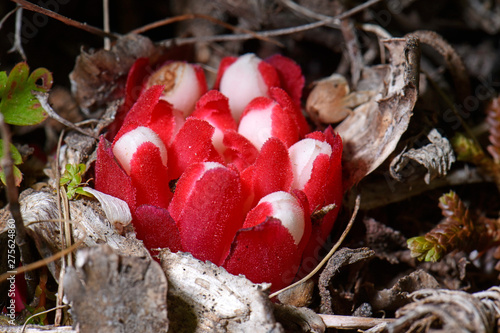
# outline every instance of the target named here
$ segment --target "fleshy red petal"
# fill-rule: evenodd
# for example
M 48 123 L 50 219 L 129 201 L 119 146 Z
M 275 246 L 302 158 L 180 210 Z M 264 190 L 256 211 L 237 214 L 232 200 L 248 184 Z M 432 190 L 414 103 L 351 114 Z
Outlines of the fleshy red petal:
M 147 249 L 160 248 L 168 248 L 173 252 L 181 251 L 182 249 L 179 231 L 174 221 L 167 210 L 165 209 L 149 205 L 141 205 L 134 211 L 134 218 L 132 222 L 135 228 L 137 238 L 143 241 L 145 246 Z
M 184 125 L 174 139 L 169 149 L 169 170 L 171 179 L 175 179 L 179 178 L 184 170 L 191 164 L 199 162 L 205 162 L 209 161 L 223 163 L 222 159 L 212 144 L 212 138 L 214 131 L 214 127 L 210 125 L 207 121 L 198 119 L 193 117 L 189 117 Z
M 127 78 L 125 89 L 125 99 L 123 104 L 118 109 L 113 122 L 108 128 L 107 139 L 112 141 L 120 129 L 127 114 L 130 109 L 137 100 L 143 88 L 143 82 L 151 70 L 150 63 L 148 58 L 139 58 L 134 63 L 129 71 Z
M 288 229 L 283 226 L 279 220 L 271 218 L 267 218 L 265 222 L 250 228 L 239 230 L 236 235 L 230 253 L 224 262 L 223 266 L 229 272 L 236 275 L 241 274 L 245 275 L 248 279 L 255 283 L 261 283 L 265 282 L 272 283 L 271 291 L 276 291 L 290 284 L 293 280 L 300 264 L 301 256 Z
M 259 153 L 256 147 L 246 138 L 240 134 L 233 130 L 225 130 L 224 135 L 223 143 L 226 147 L 226 150 L 224 152 L 224 157 L 227 163 L 231 163 L 241 172 L 245 169 L 250 165 L 254 163 Z
M 323 196 L 324 200 L 324 205 L 334 203 L 337 207 L 328 213 L 320 220 L 313 223 L 310 240 L 304 251 L 303 261 L 301 271 L 299 275 L 303 276 L 319 262 L 321 250 L 333 227 L 342 203 L 343 194 L 341 157 L 342 151 L 342 141 L 339 135 L 335 134 L 330 127 L 324 133 L 324 139 L 329 143 L 332 148 L 332 154 L 329 163 L 328 175 Z M 315 165 L 312 172 L 315 173 L 314 168 L 324 168 Z M 311 206 L 311 212 L 318 208 Z M 311 188 L 319 185 L 314 185 L 311 181 Z M 321 135 L 314 135 L 319 138 Z
M 256 204 L 261 198 L 271 193 L 279 191 L 289 191 L 293 178 L 292 167 L 286 146 L 277 138 L 270 138 L 263 146 L 254 166 L 253 176 L 251 188 L 253 189 L 254 197 L 252 206 Z
M 132 211 L 136 208 L 136 190 L 132 184 L 132 180 L 118 164 L 114 158 L 112 151 L 111 143 L 101 136 L 98 147 L 97 154 L 97 158 L 95 166 L 95 189 L 123 200 L 127 203 Z
M 222 58 L 222 59 L 219 65 L 216 80 L 213 89 L 219 89 L 221 79 L 228 67 L 234 63 L 238 58 L 236 57 L 229 56 Z
M 116 136 L 114 142 L 119 139 L 122 135 L 139 126 L 147 126 L 150 124 L 153 111 L 156 105 L 158 104 L 159 98 L 163 90 L 163 86 L 159 85 L 156 85 L 143 92 L 139 97 L 136 103 L 132 107 L 128 113 L 120 130 Z
M 258 70 L 262 76 L 262 77 L 268 88 L 275 87 L 279 87 L 280 85 L 280 79 L 276 70 L 273 66 L 264 61 L 261 61 L 258 65 Z
M 211 124 L 215 129 L 214 133 L 212 137 L 212 142 L 214 146 L 222 156 L 227 147 L 223 144 L 224 132 L 227 130 L 236 130 L 236 123 L 232 117 L 227 98 L 223 94 L 216 90 L 211 90 L 201 97 L 197 104 L 196 108 L 192 115 L 193 117 L 205 120 Z
M 159 148 L 151 142 L 145 142 L 138 148 L 131 161 L 131 173 L 132 183 L 136 190 L 137 205 L 147 204 L 156 206 L 162 208 L 167 208 L 172 197 L 172 194 L 169 187 L 169 180 L 167 168 L 162 161 Z
M 192 165 L 184 172 L 177 184 L 175 193 L 169 208 L 169 212 L 176 222 L 180 231 L 183 249 L 190 252 L 197 258 L 201 260 L 209 260 L 218 265 L 226 256 L 235 234 L 242 224 L 241 208 L 241 186 L 238 173 L 218 163 L 207 162 Z
M 300 104 L 295 104 L 287 93 L 283 89 L 276 87 L 270 87 L 270 97 L 280 104 L 280 105 L 293 119 L 296 125 L 299 130 L 299 137 L 302 138 L 306 136 L 311 130 L 309 125 L 306 119 L 302 113 L 300 108 Z
M 214 126 L 222 130 L 226 130 L 231 129 L 236 130 L 237 128 L 236 123 L 232 117 L 229 107 L 228 98 L 218 91 L 216 90 L 210 90 L 199 99 L 196 105 L 196 108 L 192 116 L 196 118 L 206 120 Z
M 281 86 L 292 98 L 292 99 L 297 106 L 300 107 L 301 101 L 302 91 L 305 83 L 305 79 L 302 73 L 300 66 L 294 61 L 290 58 L 277 54 L 265 59 L 265 61 L 273 66 L 276 70 L 278 74 L 280 81 Z
M 239 123 L 238 132 L 244 136 L 260 150 L 263 144 L 271 137 L 275 137 L 283 141 L 287 147 L 295 143 L 299 137 L 298 129 L 291 114 L 287 113 L 278 103 L 267 97 L 257 97 L 248 104 Z

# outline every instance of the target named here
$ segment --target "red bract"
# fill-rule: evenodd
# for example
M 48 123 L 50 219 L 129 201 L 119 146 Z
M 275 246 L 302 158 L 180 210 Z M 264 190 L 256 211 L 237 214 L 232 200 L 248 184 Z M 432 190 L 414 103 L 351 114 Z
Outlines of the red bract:
M 220 266 L 228 251 L 236 232 L 241 226 L 242 221 L 241 210 L 241 186 L 238 173 L 214 162 L 192 164 L 183 174 L 177 184 L 175 193 L 168 210 L 176 222 L 179 229 L 183 248 L 201 260 L 209 260 Z
M 188 251 L 201 260 L 209 260 L 235 274 L 244 274 L 254 282 L 271 282 L 273 291 L 285 286 L 302 274 L 298 267 L 318 261 L 317 254 L 332 229 L 342 200 L 341 167 L 342 140 L 330 129 L 310 133 L 310 128 L 300 109 L 300 98 L 304 81 L 299 68 L 291 59 L 276 55 L 264 61 L 251 54 L 236 58 L 226 58 L 222 61 L 215 88 L 198 97 L 203 88 L 199 83 L 185 94 L 188 101 L 165 100 L 165 85 L 155 85 L 171 72 L 182 78 L 200 78 L 196 68 L 184 63 L 172 63 L 152 76 L 147 75 L 148 62 L 140 59 L 131 71 L 126 93 L 131 94 L 134 79 L 142 92 L 123 120 L 112 144 L 101 137 L 97 154 L 95 185 L 98 190 L 125 200 L 130 207 L 138 238 L 143 240 L 146 248 L 168 247 L 173 251 Z M 336 204 L 322 219 L 311 221 L 312 212 Z M 189 87 L 183 83 L 173 82 L 175 90 Z M 134 100 L 128 95 L 125 100 Z M 186 118 L 194 107 L 192 115 Z

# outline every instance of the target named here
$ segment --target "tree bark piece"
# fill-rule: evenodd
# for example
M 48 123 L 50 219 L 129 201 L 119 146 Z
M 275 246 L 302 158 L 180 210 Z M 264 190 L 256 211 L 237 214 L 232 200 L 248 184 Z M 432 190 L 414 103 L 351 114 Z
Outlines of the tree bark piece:
M 269 332 L 277 333 L 283 331 L 282 326 L 274 320 L 273 309 L 268 297 L 269 284 L 254 284 L 242 276 L 235 276 L 230 274 L 224 269 L 209 262 L 203 262 L 193 258 L 191 254 L 185 253 L 172 253 L 164 248 L 159 255 L 161 264 L 169 283 L 168 299 L 170 326 L 170 331 L 178 333 L 189 332 Z
M 168 332 L 167 304 L 166 300 L 167 290 L 167 280 L 159 264 L 152 260 L 147 258 L 121 256 L 114 252 L 111 247 L 104 245 L 97 247 L 80 250 L 77 255 L 76 268 L 68 267 L 64 280 L 64 287 L 66 295 L 72 306 L 71 312 L 80 332 L 118 332 L 122 333 L 131 332 Z

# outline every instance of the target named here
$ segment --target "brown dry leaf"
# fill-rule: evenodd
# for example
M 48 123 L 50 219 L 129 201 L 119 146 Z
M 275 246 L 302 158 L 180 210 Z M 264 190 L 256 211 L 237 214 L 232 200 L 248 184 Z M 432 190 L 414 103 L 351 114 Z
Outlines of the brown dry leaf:
M 225 269 L 208 262 L 203 262 L 194 258 L 188 253 L 172 253 L 167 249 L 162 249 L 159 254 L 161 264 L 169 282 L 168 299 L 170 331 L 178 333 L 187 332 L 283 332 L 282 326 L 276 322 L 273 316 L 273 307 L 268 298 L 268 292 L 269 284 L 254 284 L 242 276 L 235 276 L 228 273 Z
M 84 51 L 77 57 L 75 67 L 70 74 L 70 79 L 72 87 L 72 91 L 80 107 L 85 110 L 103 107 L 108 103 L 122 97 L 121 94 L 124 87 L 127 74 L 132 65 L 138 58 L 145 57 L 154 57 L 159 55 L 159 50 L 154 46 L 153 42 L 144 36 L 128 34 L 120 38 L 109 51 L 101 49 L 94 53 L 88 53 Z
M 116 253 L 107 244 L 102 246 L 79 250 L 75 266 L 67 268 L 64 280 L 65 295 L 71 304 L 71 313 L 75 323 L 81 333 L 94 332 L 124 333 L 129 332 L 167 332 L 168 328 L 167 307 L 167 280 L 159 264 L 149 258 L 121 256 Z
M 440 133 L 436 129 L 432 129 L 427 136 L 431 144 L 415 149 L 413 148 L 407 151 L 405 149 L 391 161 L 390 170 L 391 176 L 397 180 L 404 182 L 411 178 L 417 177 L 421 178 L 421 170 L 414 164 L 421 165 L 425 168 L 425 174 L 423 177 L 426 184 L 430 184 L 430 181 L 438 177 L 446 176 L 452 165 L 455 161 L 455 156 L 451 145 L 447 138 L 442 137 Z
M 316 124 L 327 123 L 337 123 L 343 120 L 347 117 L 352 114 L 352 108 L 360 105 L 368 101 L 374 94 L 370 91 L 356 91 L 351 93 L 346 78 L 339 74 L 335 73 L 330 76 L 316 82 L 314 87 L 308 96 L 306 103 L 306 110 L 310 117 Z
M 375 92 L 374 97 L 368 102 L 356 108 L 352 114 L 336 127 L 336 131 L 341 135 L 344 144 L 343 159 L 344 187 L 348 188 L 356 184 L 363 178 L 374 170 L 394 151 L 401 136 L 407 129 L 417 97 L 417 89 L 405 75 L 406 64 L 405 55 L 405 48 L 408 40 L 400 37 L 383 41 L 391 56 L 391 64 L 375 66 L 363 69 L 361 79 L 358 85 L 358 90 L 371 90 Z
M 387 311 L 396 310 L 411 301 L 410 297 L 410 293 L 423 289 L 436 289 L 440 287 L 440 285 L 434 277 L 428 273 L 422 270 L 417 270 L 401 278 L 389 289 L 385 289 L 378 291 L 376 291 L 371 300 L 370 303 L 375 311 L 382 310 Z
M 321 273 L 318 284 L 321 301 L 321 305 L 320 307 L 321 313 L 330 314 L 339 313 L 335 310 L 343 305 L 336 304 L 342 298 L 341 291 L 335 290 L 332 292 L 330 285 L 331 281 L 339 274 L 342 268 L 360 263 L 361 263 L 374 257 L 375 252 L 367 248 L 352 249 L 346 248 L 342 248 L 331 257 L 322 273 Z
M 142 242 L 136 239 L 131 227 L 127 227 L 124 231 L 124 236 L 120 235 L 107 218 L 99 203 L 95 200 L 83 198 L 69 201 L 73 238 L 75 242 L 84 239 L 82 247 L 91 247 L 99 244 L 106 243 L 122 255 L 131 256 L 150 256 Z M 60 239 L 60 233 L 59 222 L 47 222 L 47 220 L 55 220 L 59 218 L 56 197 L 55 193 L 47 188 L 41 191 L 26 190 L 21 193 L 20 200 L 21 210 L 24 222 L 27 226 L 26 230 L 33 239 L 38 250 L 42 257 L 46 258 L 62 250 Z M 47 265 L 54 278 L 59 279 L 60 263 L 58 260 Z M 0 216 L 8 216 L 8 209 L 3 208 L 0 212 Z M 4 223 L 0 223 L 0 233 L 6 232 Z M 31 223 L 37 221 L 41 223 Z

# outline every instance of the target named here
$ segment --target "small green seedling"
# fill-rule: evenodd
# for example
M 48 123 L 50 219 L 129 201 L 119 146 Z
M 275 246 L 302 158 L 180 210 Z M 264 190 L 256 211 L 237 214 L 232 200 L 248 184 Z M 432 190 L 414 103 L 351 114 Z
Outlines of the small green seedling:
M 76 165 L 70 164 L 65 165 L 65 171 L 61 177 L 60 182 L 60 186 L 67 186 L 66 193 L 67 191 L 67 196 L 69 200 L 73 199 L 76 195 L 83 195 L 91 197 L 90 194 L 83 190 L 83 187 L 86 186 L 88 181 L 82 184 L 82 178 L 85 173 L 85 164 L 80 164 Z

